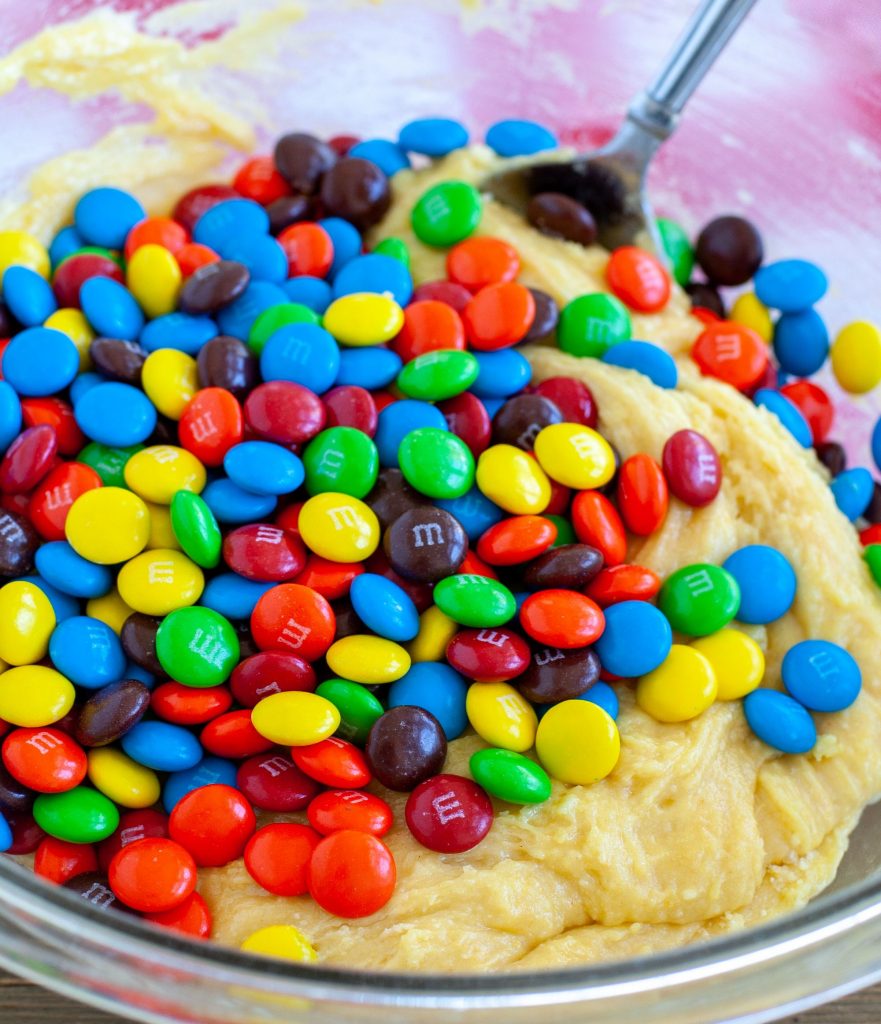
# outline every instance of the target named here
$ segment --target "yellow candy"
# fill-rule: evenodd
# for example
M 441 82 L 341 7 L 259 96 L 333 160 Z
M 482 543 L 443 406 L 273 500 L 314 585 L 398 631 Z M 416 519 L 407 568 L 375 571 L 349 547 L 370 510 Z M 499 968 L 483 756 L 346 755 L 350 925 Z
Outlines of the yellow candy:
M 144 363 L 141 373 L 141 381 L 144 392 L 160 413 L 174 420 L 179 420 L 184 410 L 198 388 L 197 364 L 195 360 L 185 353 L 174 349 L 160 349 L 151 353 Z
M 620 737 L 615 721 L 598 705 L 582 700 L 567 700 L 552 706 L 539 722 L 535 742 L 536 752 L 542 765 L 551 776 L 563 782 L 578 785 L 588 785 L 607 777 L 617 764 L 620 754 Z
M 173 254 L 163 246 L 151 243 L 138 247 L 129 260 L 126 272 L 126 285 L 149 318 L 155 318 L 175 311 L 182 278 L 181 270 Z
M 407 648 L 413 663 L 442 661 L 448 644 L 460 627 L 437 606 L 433 605 L 420 615 L 418 635 L 409 643 Z
M 29 267 L 45 278 L 49 278 L 50 262 L 48 252 L 44 246 L 32 235 L 24 231 L 16 230 L 0 231 L 0 279 L 8 266 L 17 265 Z
M 395 642 L 378 636 L 366 635 L 350 635 L 334 642 L 326 653 L 327 663 L 333 673 L 339 677 L 366 685 L 373 685 L 393 682 L 407 673 L 411 666 L 411 658 L 405 648 Z
M 773 323 L 769 310 L 758 298 L 753 292 L 747 292 L 738 297 L 731 308 L 729 319 L 753 330 L 767 343 L 771 343 L 773 336 Z
M 77 553 L 88 560 L 100 564 L 114 564 L 128 560 L 143 550 L 148 540 L 150 529 L 149 510 L 142 499 L 124 488 L 102 487 L 84 492 L 72 504 L 65 522 L 65 534 L 68 541 Z
M 98 747 L 88 751 L 88 778 L 97 789 L 121 807 L 137 809 L 150 807 L 157 802 L 161 794 L 159 779 L 154 771 L 133 760 L 120 750 L 110 747 Z
M 0 587 L 0 658 L 12 666 L 30 665 L 40 660 L 46 655 L 50 636 L 56 625 L 56 617 L 53 607 L 43 591 L 34 584 L 23 581 L 14 581 Z
M 341 345 L 366 346 L 384 343 L 397 335 L 403 324 L 403 310 L 389 295 L 365 292 L 346 295 L 333 301 L 324 314 L 323 325 Z
M 331 737 L 340 724 L 340 713 L 334 704 L 317 694 L 306 691 L 284 691 L 261 699 L 251 711 L 251 720 L 255 729 L 260 735 L 274 743 L 286 746 L 307 746 Z
M 705 657 L 712 667 L 717 681 L 717 700 L 734 700 L 742 698 L 758 687 L 762 680 L 765 668 L 764 654 L 754 639 L 742 631 L 732 628 L 727 628 L 694 641 L 692 647 Z
M 126 620 L 135 610 L 126 604 L 120 596 L 117 589 L 113 588 L 107 594 L 97 598 L 90 599 L 86 606 L 86 614 L 90 617 L 100 620 L 110 627 L 115 633 L 119 634 Z
M 497 444 L 486 449 L 479 457 L 476 470 L 476 484 L 483 494 L 506 511 L 516 515 L 525 514 L 540 514 L 548 505 L 551 495 L 551 485 L 545 473 L 536 460 L 517 447 L 506 444 Z
M 75 695 L 74 686 L 65 676 L 53 669 L 38 665 L 26 665 L 9 669 L 0 676 L 0 718 L 12 725 L 31 728 L 48 726 L 62 719 L 73 706 Z
M 148 550 L 152 549 L 165 548 L 176 550 L 182 550 L 171 524 L 171 514 L 169 506 L 146 502 L 150 515 L 150 535 L 146 546 Z
M 671 723 L 686 721 L 696 717 L 706 710 L 716 700 L 718 685 L 712 665 L 706 657 L 693 647 L 674 644 L 664 662 L 657 668 L 638 680 L 636 692 L 637 703 L 645 712 L 658 721 Z
M 79 309 L 69 308 L 61 308 L 54 313 L 45 321 L 44 326 L 58 330 L 70 337 L 77 349 L 80 361 L 79 366 L 80 373 L 88 370 L 92 364 L 89 347 L 95 335 L 87 319 Z
M 182 448 L 169 445 L 159 445 L 146 448 L 132 456 L 125 465 L 124 478 L 128 487 L 146 501 L 169 506 L 177 490 L 185 490 L 197 493 L 202 491 L 206 483 L 206 471 L 204 466 L 194 455 Z
M 363 561 L 373 554 L 379 544 L 380 530 L 378 519 L 371 508 L 357 498 L 339 492 L 326 492 L 309 498 L 304 504 L 299 514 L 298 525 L 302 540 L 315 554 L 333 561 L 346 563 Z
M 615 456 L 609 444 L 600 434 L 588 427 L 572 423 L 559 423 L 544 427 L 536 436 L 534 445 L 535 455 L 539 463 L 550 478 L 566 486 L 582 490 L 601 487 L 611 479 L 615 471 Z
M 466 699 L 466 712 L 470 723 L 481 738 L 490 745 L 522 753 L 530 749 L 535 741 L 538 720 L 534 708 L 516 689 L 504 682 L 491 683 L 475 683 L 470 686 Z
M 267 957 L 271 957 L 298 962 L 313 962 L 317 960 L 317 954 L 314 948 L 298 929 L 290 925 L 273 925 L 258 930 L 243 941 L 240 948 L 244 951 Z
M 870 391 L 881 381 L 881 331 L 873 324 L 863 321 L 856 321 L 844 327 L 835 338 L 830 350 L 832 369 L 837 380 L 843 389 L 851 393 L 860 394 Z
M 117 580 L 118 591 L 123 601 L 136 611 L 155 616 L 163 616 L 176 609 L 194 604 L 200 597 L 204 588 L 204 577 L 201 569 L 185 555 L 180 552 L 168 549 L 157 549 L 142 553 L 130 561 L 120 570 Z

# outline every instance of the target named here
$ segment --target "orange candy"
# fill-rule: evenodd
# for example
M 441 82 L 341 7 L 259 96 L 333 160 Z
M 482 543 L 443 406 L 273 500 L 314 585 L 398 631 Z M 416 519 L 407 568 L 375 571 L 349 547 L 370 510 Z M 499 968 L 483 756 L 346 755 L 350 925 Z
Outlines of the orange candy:
M 183 226 L 171 218 L 160 216 L 153 216 L 142 220 L 131 229 L 126 238 L 124 253 L 126 260 L 130 260 L 134 252 L 139 248 L 147 244 L 153 244 L 161 246 L 176 256 L 189 242 L 189 234 Z
M 277 170 L 272 156 L 257 156 L 246 161 L 238 171 L 232 183 L 235 190 L 242 195 L 263 205 L 267 205 L 275 200 L 291 194 L 291 189 L 288 183 Z
M 581 491 L 574 497 L 571 510 L 572 524 L 579 540 L 596 548 L 603 554 L 605 565 L 614 566 L 623 562 L 626 556 L 627 544 L 626 530 L 619 514 L 608 498 L 596 491 Z
M 640 453 L 625 460 L 620 467 L 617 486 L 618 506 L 625 525 L 633 533 L 640 536 L 647 536 L 659 529 L 666 517 L 669 499 L 667 483 L 660 466 L 648 454 Z
M 334 640 L 336 619 L 329 602 L 319 594 L 299 584 L 285 583 L 272 588 L 261 596 L 252 613 L 250 623 L 254 641 L 261 650 L 280 650 L 295 654 L 309 662 L 314 662 L 323 656 Z
M 542 516 L 534 515 L 521 515 L 505 519 L 486 530 L 480 538 L 477 545 L 477 555 L 488 564 L 502 566 L 513 565 L 528 561 L 543 553 L 553 544 L 557 534 L 557 527 L 552 521 Z
M 98 861 L 95 849 L 93 845 L 68 842 L 48 835 L 40 843 L 35 852 L 33 868 L 36 874 L 59 885 L 76 875 L 98 871 Z
M 314 850 L 309 869 L 309 890 L 313 898 L 327 912 L 343 918 L 360 918 L 374 913 L 383 907 L 392 896 L 396 881 L 396 866 L 392 853 L 381 840 L 367 833 L 351 830 L 342 830 L 325 837 Z
M 349 790 L 331 790 L 321 793 L 312 800 L 307 809 L 307 816 L 312 827 L 323 835 L 342 830 L 352 830 L 366 832 L 381 837 L 389 831 L 393 823 L 393 813 L 389 805 L 379 797 L 369 792 Z
M 183 278 L 189 277 L 201 266 L 220 261 L 220 256 L 208 246 L 198 243 L 188 243 L 175 254 Z
M 60 729 L 45 728 L 21 728 L 12 730 L 2 743 L 2 761 L 7 770 L 19 782 L 38 793 L 60 793 L 73 789 L 84 780 L 87 770 L 87 757 L 81 746 Z
M 79 496 L 89 490 L 102 487 L 102 480 L 96 471 L 83 463 L 67 462 L 57 466 L 47 474 L 32 493 L 28 507 L 28 515 L 37 530 L 46 541 L 65 540 L 64 524 L 71 506 Z
M 192 938 L 206 939 L 210 937 L 212 928 L 212 917 L 209 909 L 199 892 L 195 892 L 179 906 L 166 911 L 145 914 L 144 919 L 155 924 L 177 931 Z
M 266 752 L 274 746 L 258 732 L 251 723 L 251 709 L 241 709 L 227 712 L 214 718 L 205 726 L 200 736 L 200 741 L 205 750 L 216 756 L 225 758 L 242 759 Z
M 291 755 L 295 763 L 300 770 L 324 785 L 335 787 L 357 789 L 367 785 L 372 780 L 372 774 L 360 749 L 349 742 L 336 737 L 331 737 L 313 744 L 292 748 Z
M 333 261 L 334 251 L 332 239 L 325 229 L 313 222 L 300 222 L 289 226 L 279 234 L 277 239 L 288 257 L 290 277 L 308 275 L 323 278 L 328 272 Z
M 124 847 L 114 856 L 109 866 L 108 876 L 111 888 L 119 899 L 133 909 L 147 913 L 165 912 L 183 904 L 195 890 L 198 870 L 192 856 L 178 842 L 163 838 L 148 838 Z
M 656 596 L 661 586 L 661 579 L 652 569 L 634 564 L 622 564 L 602 569 L 586 588 L 585 593 L 601 607 L 606 607 L 613 604 L 629 600 L 650 600 Z
M 467 239 L 454 246 L 448 253 L 446 263 L 447 274 L 449 279 L 463 286 L 473 293 L 477 292 L 488 285 L 515 280 L 520 270 L 520 261 L 518 251 L 509 244 L 498 238 L 482 236 L 476 236 Z
M 622 246 L 611 254 L 606 269 L 607 282 L 613 294 L 633 310 L 644 313 L 652 313 L 661 310 L 669 300 L 671 287 L 668 273 L 658 260 L 646 251 L 635 246 Z
M 345 563 L 335 562 L 314 554 L 310 554 L 302 571 L 293 581 L 315 591 L 328 600 L 336 600 L 348 594 L 353 580 L 365 571 L 362 563 Z
M 73 410 L 69 403 L 56 397 L 24 398 L 21 403 L 23 425 L 30 427 L 46 424 L 54 428 L 58 445 L 58 451 L 61 455 L 70 456 L 78 454 L 87 442 L 75 419 Z
M 180 445 L 195 456 L 203 465 L 213 467 L 220 466 L 227 451 L 242 440 L 244 428 L 242 408 L 232 393 L 222 388 L 210 387 L 199 390 L 187 404 L 179 421 L 178 430 Z
M 458 575 L 476 575 L 498 580 L 498 574 L 473 551 L 469 549 L 463 561 L 455 573 Z
M 574 591 L 562 589 L 547 589 L 530 595 L 520 608 L 520 623 L 531 638 L 542 644 L 561 649 L 572 649 L 586 646 L 598 639 L 605 627 L 605 618 L 599 606 L 589 598 Z
M 463 350 L 466 346 L 464 326 L 458 312 L 448 304 L 437 300 L 418 300 L 408 305 L 404 310 L 404 324 L 391 345 L 405 363 L 427 352 L 443 349 Z
M 768 346 L 756 332 L 741 324 L 730 321 L 720 321 L 707 325 L 692 347 L 691 356 L 704 375 L 715 377 L 742 391 L 747 391 L 760 381 L 769 363 Z
M 516 282 L 502 282 L 484 287 L 468 302 L 462 314 L 468 340 L 473 348 L 480 351 L 492 351 L 512 346 L 523 340 L 532 324 L 535 314 L 535 300 L 528 288 Z
M 178 801 L 169 817 L 169 836 L 201 867 L 222 866 L 240 857 L 248 841 L 254 833 L 256 826 L 256 817 L 250 803 L 236 788 L 222 784 L 210 784 L 189 792 Z M 137 849 L 147 842 L 154 842 L 158 840 L 144 840 L 127 848 Z
M 309 826 L 295 823 L 274 823 L 262 827 L 252 836 L 244 850 L 244 861 L 246 869 L 257 884 L 274 895 L 289 897 L 303 895 L 308 889 L 309 865 L 314 851 L 322 837 Z
M 195 688 L 173 681 L 169 681 L 157 687 L 153 692 L 151 698 L 151 708 L 156 715 L 166 721 L 181 725 L 194 725 L 207 723 L 228 711 L 232 704 L 232 694 L 226 686 L 219 686 L 203 689 Z

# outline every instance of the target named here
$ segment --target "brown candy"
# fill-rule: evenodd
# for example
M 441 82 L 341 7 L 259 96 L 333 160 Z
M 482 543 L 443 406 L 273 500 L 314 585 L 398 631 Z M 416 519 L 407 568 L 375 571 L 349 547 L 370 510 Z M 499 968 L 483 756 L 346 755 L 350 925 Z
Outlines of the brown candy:
M 363 231 L 379 222 L 388 210 L 391 199 L 388 178 L 376 165 L 365 159 L 348 157 L 341 160 L 324 175 L 321 186 L 321 201 L 327 214 L 344 218 Z
M 531 325 L 523 340 L 527 342 L 536 342 L 549 337 L 556 329 L 559 318 L 559 308 L 555 300 L 544 291 L 534 288 L 530 288 L 535 307 L 535 314 Z
M 148 354 L 140 345 L 126 340 L 103 337 L 97 337 L 90 343 L 89 353 L 96 368 L 104 374 L 124 383 L 140 386 L 142 368 Z
M 10 337 L 20 329 L 17 323 L 7 305 L 0 299 L 0 337 L 6 338 Z
M 698 237 L 695 249 L 696 261 L 712 283 L 725 286 L 733 286 L 743 284 L 752 278 L 761 265 L 764 253 L 762 239 L 757 229 L 746 219 L 732 214 L 714 219 L 705 226 Z
M 368 735 L 365 752 L 369 767 L 378 781 L 389 789 L 400 792 L 413 791 L 421 782 L 441 772 L 446 758 L 447 742 L 442 728 L 435 716 L 422 708 L 413 706 L 400 706 L 386 711 L 373 725 Z
M 0 812 L 27 812 L 32 805 L 35 795 L 30 789 L 17 781 L 0 762 Z
M 231 260 L 220 260 L 199 266 L 183 285 L 179 298 L 179 308 L 185 312 L 194 315 L 209 314 L 230 304 L 244 292 L 250 280 L 250 272 L 244 264 Z
M 221 335 L 208 341 L 200 350 L 197 357 L 197 368 L 200 388 L 215 387 L 225 388 L 237 397 L 242 397 L 256 386 L 258 379 L 258 366 L 256 358 L 243 342 L 230 336 Z
M 307 196 L 317 193 L 322 176 L 337 162 L 337 155 L 331 147 L 316 137 L 306 133 L 290 133 L 281 137 L 277 142 L 274 153 L 274 161 L 279 172 L 296 192 Z
M 34 557 L 41 541 L 39 536 L 30 522 L 23 516 L 5 509 L 0 509 L 0 577 L 18 577 L 32 572 L 34 565 Z
M 499 409 L 492 420 L 492 439 L 495 444 L 508 444 L 532 452 L 536 435 L 546 426 L 563 422 L 563 415 L 558 406 L 549 399 L 537 394 L 524 394 L 508 399 Z
M 63 887 L 79 896 L 94 907 L 100 910 L 113 910 L 131 914 L 137 913 L 118 899 L 111 889 L 107 876 L 100 872 L 87 872 L 73 877 L 63 883 Z
M 847 463 L 846 453 L 842 445 L 835 441 L 826 441 L 815 446 L 818 459 L 827 469 L 833 478 L 845 470 Z
M 120 633 L 120 640 L 124 651 L 129 659 L 149 673 L 160 676 L 166 675 L 156 654 L 156 635 L 162 620 L 136 611 L 125 620 Z
M 314 219 L 314 207 L 312 202 L 308 197 L 300 195 L 283 196 L 269 204 L 266 208 L 266 212 L 269 218 L 270 231 L 274 236 L 279 234 L 287 227 L 298 222 Z
M 527 207 L 527 220 L 543 234 L 588 246 L 595 243 L 597 235 L 597 228 L 593 216 L 585 206 L 569 196 L 558 192 L 544 192 L 533 196 Z
M 386 530 L 383 547 L 392 567 L 403 579 L 423 583 L 433 583 L 455 573 L 467 554 L 468 542 L 467 535 L 457 519 L 444 509 L 428 506 L 408 510 Z
M 335 617 L 335 639 L 339 640 L 347 636 L 370 634 L 374 633 L 363 622 L 357 614 L 349 599 L 344 598 L 333 602 L 332 606 Z
M 151 696 L 150 691 L 142 682 L 132 679 L 124 679 L 101 688 L 85 702 L 80 710 L 74 736 L 82 746 L 91 747 L 104 746 L 122 737 L 143 717 L 150 705 Z
M 526 585 L 534 589 L 549 589 L 560 588 L 576 590 L 585 586 L 599 573 L 603 566 L 603 557 L 600 551 L 586 544 L 573 543 L 548 550 L 528 564 L 525 568 L 523 578 Z
M 872 498 L 870 500 L 869 504 L 863 514 L 863 517 L 870 523 L 875 524 L 881 522 L 881 485 L 876 481 L 874 485 Z
M 601 667 L 599 657 L 591 647 L 565 651 L 554 648 L 541 648 L 533 651 L 529 666 L 517 679 L 515 684 L 525 698 L 535 703 L 553 703 L 579 697 L 584 693 L 598 680 Z
M 366 499 L 367 503 L 379 520 L 381 526 L 384 530 L 406 512 L 414 508 L 429 506 L 429 502 L 407 482 L 399 468 L 388 467 L 380 470 L 376 483 Z
M 723 300 L 719 292 L 713 285 L 702 282 L 691 282 L 685 286 L 685 291 L 690 297 L 692 306 L 708 309 L 721 318 L 725 318 L 727 314 Z

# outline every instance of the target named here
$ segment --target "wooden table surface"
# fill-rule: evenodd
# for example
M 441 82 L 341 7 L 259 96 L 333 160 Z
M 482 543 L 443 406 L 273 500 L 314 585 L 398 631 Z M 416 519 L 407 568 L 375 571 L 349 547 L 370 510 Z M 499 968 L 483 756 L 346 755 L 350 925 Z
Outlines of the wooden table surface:
M 121 1018 L 113 1017 L 94 1009 L 77 1004 L 0 971 L 0 1023 L 5 1024 L 126 1024 Z M 845 999 L 787 1019 L 778 1024 L 878 1024 L 881 1019 L 881 984 Z

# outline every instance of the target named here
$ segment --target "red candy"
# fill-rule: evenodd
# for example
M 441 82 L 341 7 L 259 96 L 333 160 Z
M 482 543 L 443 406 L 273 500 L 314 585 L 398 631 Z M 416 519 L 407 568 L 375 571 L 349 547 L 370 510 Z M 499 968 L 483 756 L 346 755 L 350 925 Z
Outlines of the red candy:
M 627 537 L 624 525 L 618 512 L 607 498 L 597 491 L 581 491 L 575 497 L 571 506 L 572 524 L 578 540 L 598 549 L 602 553 L 606 566 L 618 565 L 625 560 L 627 547 Z
M 12 442 L 0 463 L 0 487 L 6 494 L 17 494 L 31 491 L 49 471 L 55 458 L 58 448 L 55 430 L 46 424 L 27 428 Z
M 28 427 L 47 425 L 55 431 L 58 451 L 61 455 L 70 456 L 77 455 L 87 442 L 84 435 L 76 422 L 73 410 L 69 403 L 56 397 L 41 397 L 39 398 L 25 398 L 21 403 L 23 423 Z
M 491 420 L 484 404 L 471 392 L 464 392 L 459 395 L 441 402 L 437 406 L 445 418 L 450 431 L 463 440 L 476 459 L 489 446 L 491 435 Z
M 124 280 L 123 270 L 110 258 L 94 253 L 82 253 L 71 256 L 63 261 L 55 271 L 52 282 L 54 293 L 60 308 L 80 308 L 79 294 L 81 286 L 87 279 L 98 276 L 108 277 L 122 284 Z
M 240 198 L 239 193 L 229 185 L 223 184 L 210 184 L 196 187 L 183 195 L 176 204 L 173 211 L 173 219 L 183 226 L 187 232 L 192 233 L 193 228 L 200 217 L 209 209 L 221 202 L 230 199 Z
M 253 806 L 263 810 L 273 812 L 290 812 L 302 810 L 307 807 L 320 790 L 320 785 L 296 766 L 287 752 L 273 750 L 267 753 L 252 757 L 239 766 L 237 774 L 237 786 Z
M 343 918 L 358 918 L 368 916 L 382 908 L 392 896 L 396 880 L 396 867 L 392 853 L 380 839 L 367 833 L 351 830 L 342 830 L 325 837 L 314 850 L 310 864 L 308 886 L 313 899 L 327 912 Z
M 247 708 L 252 708 L 266 696 L 276 693 L 290 691 L 314 691 L 317 684 L 315 672 L 311 665 L 296 656 L 276 651 L 268 651 L 251 655 L 239 663 L 233 671 L 229 681 L 232 694 L 237 702 Z
M 313 828 L 323 835 L 342 830 L 352 830 L 364 832 L 380 837 L 389 831 L 393 823 L 393 813 L 387 802 L 371 793 L 349 789 L 325 791 L 312 800 L 307 810 L 307 817 Z
M 557 536 L 557 526 L 550 520 L 538 515 L 519 515 L 505 519 L 487 529 L 480 538 L 477 545 L 477 555 L 492 566 L 509 566 L 532 560 L 550 548 Z
M 232 393 L 222 388 L 210 387 L 197 391 L 184 410 L 178 425 L 180 445 L 199 459 L 204 465 L 214 467 L 222 465 L 226 451 L 243 440 L 243 416 L 241 407 Z
M 17 781 L 38 793 L 58 793 L 65 792 L 79 785 L 87 774 L 87 757 L 81 746 L 67 734 L 56 728 L 15 728 L 5 738 L 2 745 L 2 760 L 5 767 Z
M 742 391 L 747 391 L 761 379 L 769 364 L 768 347 L 764 341 L 756 332 L 741 324 L 730 321 L 720 321 L 708 325 L 699 336 L 692 347 L 691 356 L 704 375 L 715 377 Z
M 178 842 L 163 838 L 149 838 L 124 847 L 114 856 L 109 866 L 108 877 L 111 889 L 120 900 L 133 909 L 148 913 L 167 911 L 179 906 L 194 892 L 197 879 L 197 869 L 191 854 Z
M 327 413 L 327 427 L 342 426 L 353 427 L 372 437 L 376 433 L 378 414 L 373 398 L 366 389 L 355 385 L 341 385 L 325 393 L 322 397 Z
M 185 228 L 171 218 L 160 216 L 155 216 L 146 218 L 132 227 L 126 238 L 124 253 L 126 260 L 130 260 L 134 252 L 143 245 L 150 244 L 160 245 L 176 256 L 190 242 L 189 234 Z
M 98 861 L 95 849 L 92 845 L 67 842 L 48 835 L 40 843 L 35 852 L 33 869 L 36 874 L 56 884 L 62 884 L 69 879 L 81 874 L 98 871 Z
M 876 544 L 881 543 L 881 523 L 877 524 L 872 524 L 859 532 L 859 537 L 860 541 L 863 546 L 867 546 L 870 544 Z
M 493 806 L 485 791 L 470 779 L 450 774 L 440 774 L 424 781 L 409 795 L 405 810 L 406 823 L 414 837 L 422 846 L 439 853 L 460 853 L 471 849 L 483 840 L 491 828 L 493 820 Z
M 355 578 L 364 572 L 363 563 L 345 563 L 335 562 L 314 554 L 309 554 L 304 569 L 296 578 L 296 582 L 313 590 L 328 600 L 335 600 L 347 595 Z
M 280 198 L 290 195 L 291 189 L 288 183 L 277 170 L 271 156 L 256 156 L 246 161 L 239 170 L 233 180 L 233 187 L 241 195 L 265 206 Z
M 488 565 L 473 551 L 469 550 L 456 572 L 457 575 L 474 575 L 483 576 L 492 579 L 498 579 L 498 574 Z
M 327 231 L 318 224 L 304 221 L 293 224 L 283 230 L 278 236 L 277 240 L 287 255 L 289 266 L 289 276 L 294 277 L 307 275 L 322 278 L 326 276 L 333 262 L 334 254 L 333 242 Z
M 648 252 L 635 246 L 622 246 L 611 254 L 606 269 L 606 280 L 614 295 L 631 308 L 639 312 L 648 313 L 657 312 L 668 303 L 671 288 L 669 275 L 660 262 Z
M 190 853 L 200 867 L 222 866 L 240 857 L 256 826 L 256 818 L 249 802 L 238 790 L 224 784 L 212 784 L 192 791 L 181 798 L 172 811 L 169 820 L 169 835 Z
M 210 753 L 219 757 L 238 759 L 249 757 L 270 750 L 274 744 L 258 733 L 251 722 L 251 709 L 241 709 L 223 714 L 210 721 L 201 732 L 200 741 L 203 747 Z
M 618 505 L 625 524 L 630 531 L 639 536 L 647 536 L 659 529 L 665 520 L 668 506 L 668 487 L 660 466 L 647 454 L 641 453 L 624 460 L 619 471 L 617 489 Z
M 811 431 L 812 439 L 815 445 L 822 443 L 827 437 L 834 421 L 834 406 L 828 395 L 819 385 L 807 380 L 799 380 L 782 386 L 780 392 L 797 406 L 806 420 Z
M 322 784 L 333 787 L 356 789 L 366 785 L 372 780 L 372 774 L 360 749 L 349 742 L 336 737 L 331 737 L 314 744 L 292 748 L 291 756 L 299 769 Z
M 249 428 L 260 438 L 285 445 L 298 445 L 311 439 L 325 427 L 327 416 L 326 408 L 321 399 L 310 390 L 297 383 L 279 380 L 264 383 L 255 388 L 248 396 L 244 405 L 244 418 Z
M 452 307 L 456 312 L 461 313 L 472 297 L 470 292 L 460 284 L 445 280 L 430 282 L 418 286 L 414 290 L 411 303 L 426 300 L 442 302 Z
M 490 682 L 510 680 L 521 674 L 529 666 L 530 654 L 529 646 L 523 638 L 502 628 L 464 629 L 454 635 L 446 648 L 446 657 L 450 665 L 467 678 L 479 682 Z
M 276 823 L 264 826 L 252 836 L 244 850 L 244 861 L 246 869 L 257 884 L 272 894 L 287 897 L 300 896 L 308 891 L 309 868 L 313 853 L 321 840 L 321 836 L 309 826 L 293 823 Z
M 633 564 L 623 564 L 602 569 L 585 590 L 586 595 L 603 608 L 626 600 L 651 600 L 659 592 L 661 580 L 657 573 L 646 567 Z
M 517 282 L 506 281 L 485 286 L 469 301 L 462 314 L 467 338 L 472 348 L 481 351 L 493 351 L 511 346 L 523 340 L 529 330 L 535 316 L 535 300 L 529 289 Z
M 467 239 L 454 246 L 447 254 L 446 268 L 449 279 L 475 293 L 488 285 L 516 280 L 520 268 L 520 260 L 517 249 L 497 237 L 476 236 Z
M 721 488 L 722 472 L 720 460 L 711 442 L 698 432 L 686 429 L 674 433 L 665 444 L 662 456 L 662 467 L 671 493 L 686 504 L 695 507 L 702 507 L 713 501 Z
M 64 540 L 64 527 L 69 510 L 76 499 L 85 492 L 102 486 L 101 478 L 95 470 L 85 464 L 77 462 L 66 462 L 58 465 L 48 473 L 31 495 L 28 506 L 28 516 L 39 533 L 47 541 Z
M 466 347 L 464 327 L 461 317 L 455 308 L 448 303 L 435 299 L 423 299 L 409 303 L 404 310 L 404 320 L 402 328 L 392 344 L 395 351 L 405 363 L 424 353 L 441 349 L 451 349 L 462 350 Z
M 147 838 L 163 838 L 168 836 L 168 816 L 162 812 L 152 809 L 139 809 L 122 813 L 119 826 L 113 834 L 98 845 L 99 866 L 102 871 L 106 873 L 113 858 L 122 848 Z
M 24 855 L 34 852 L 46 834 L 29 813 L 20 812 L 20 813 L 13 812 L 4 816 L 12 834 L 13 840 L 12 844 L 5 852 L 12 855 Z
M 548 399 L 558 406 L 566 422 L 580 423 L 592 428 L 596 427 L 598 420 L 598 408 L 592 394 L 587 386 L 582 382 L 573 378 L 563 377 L 553 377 L 545 380 L 532 388 L 532 392 Z
M 200 689 L 184 685 L 174 681 L 169 681 L 157 687 L 153 692 L 151 698 L 151 708 L 159 718 L 175 724 L 187 726 L 207 723 L 228 711 L 232 704 L 233 697 L 228 688 L 222 686 Z
M 277 526 L 263 523 L 256 523 L 240 527 L 230 532 L 223 541 L 223 560 L 231 570 L 248 579 L 266 582 L 281 582 L 295 578 L 306 565 L 306 549 L 299 537 Z
M 192 938 L 206 939 L 211 936 L 212 926 L 212 916 L 204 899 L 198 892 L 194 892 L 178 906 L 168 910 L 144 915 L 144 920 L 169 929 L 180 932 Z
M 605 626 L 605 618 L 600 608 L 589 598 L 574 591 L 561 589 L 548 589 L 529 595 L 520 608 L 520 621 L 525 631 L 537 642 L 561 649 L 573 649 L 592 644 L 602 633 Z
M 255 642 L 261 650 L 279 649 L 295 654 L 309 662 L 314 662 L 323 656 L 333 641 L 335 629 L 335 615 L 328 601 L 320 595 L 301 585 L 285 583 L 272 588 L 260 597 L 251 615 L 251 631 Z

